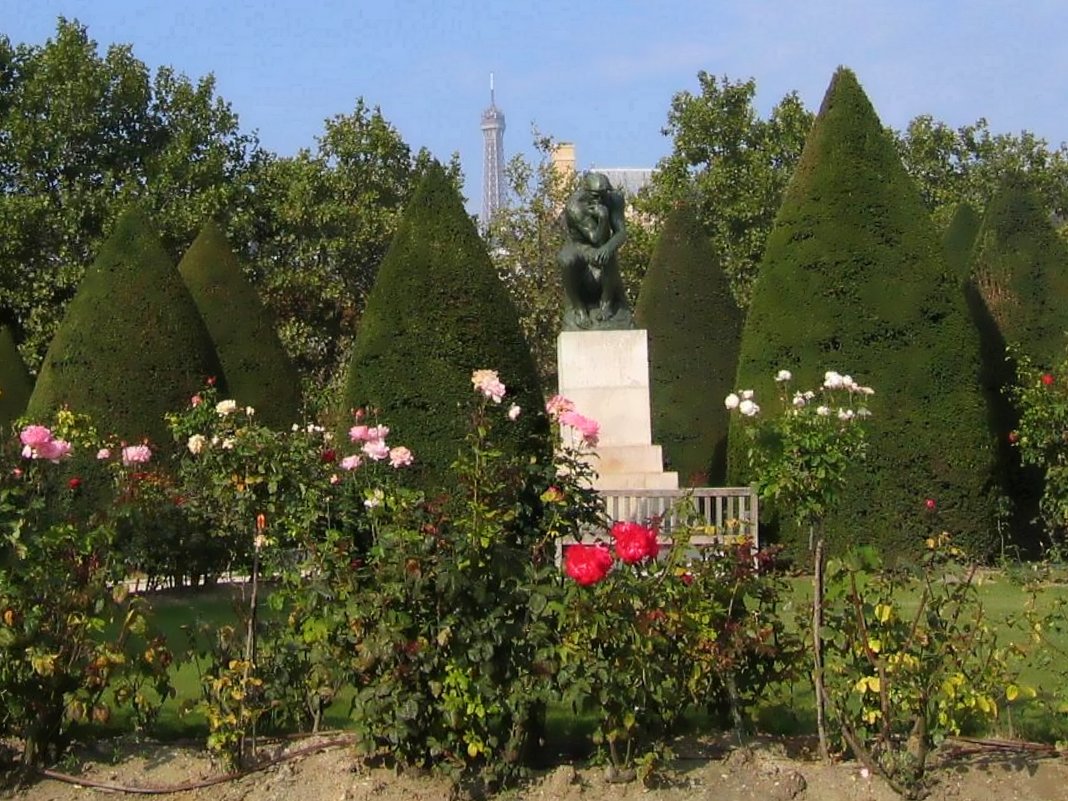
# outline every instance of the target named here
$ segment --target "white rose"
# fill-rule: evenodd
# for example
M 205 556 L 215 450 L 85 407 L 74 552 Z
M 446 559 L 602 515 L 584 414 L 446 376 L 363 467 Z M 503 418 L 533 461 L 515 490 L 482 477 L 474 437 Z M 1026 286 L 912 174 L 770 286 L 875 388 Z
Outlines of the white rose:
M 826 371 L 823 386 L 829 389 L 835 389 L 843 387 L 843 377 L 838 373 L 834 371 Z
M 792 402 L 793 406 L 797 408 L 801 408 L 805 406 L 807 402 L 805 396 L 799 392 L 794 395 Z
M 789 371 L 784 369 L 777 372 L 775 379 L 776 382 L 787 382 L 792 380 L 792 373 Z
M 250 406 L 246 406 L 245 409 L 245 414 L 250 417 L 254 416 L 255 412 L 255 411 L 254 407 Z
M 758 405 L 750 399 L 746 399 L 741 401 L 738 408 L 741 414 L 750 417 L 755 416 L 760 410 Z
M 830 407 L 823 405 L 817 407 L 816 414 L 820 416 L 829 416 L 831 412 Z
M 513 404 L 509 409 L 507 413 L 508 418 L 513 421 L 517 419 L 521 412 L 521 408 L 517 405 Z
M 221 447 L 226 450 L 231 450 L 234 446 L 234 438 L 226 438 L 222 440 Z
M 236 401 L 230 399 L 218 401 L 215 408 L 218 415 L 222 416 L 226 416 L 236 411 L 237 408 Z
M 854 417 L 854 413 L 852 409 L 839 408 L 837 415 L 839 420 L 846 421 L 850 420 Z
M 727 409 L 729 410 L 733 410 L 739 407 L 740 399 L 738 395 L 733 392 L 726 397 L 724 402 Z
M 749 400 L 753 398 L 754 394 L 754 390 L 745 390 L 741 392 L 741 400 Z
M 207 441 L 204 435 L 198 434 L 190 436 L 187 442 L 187 447 L 190 452 L 195 455 L 201 453 Z

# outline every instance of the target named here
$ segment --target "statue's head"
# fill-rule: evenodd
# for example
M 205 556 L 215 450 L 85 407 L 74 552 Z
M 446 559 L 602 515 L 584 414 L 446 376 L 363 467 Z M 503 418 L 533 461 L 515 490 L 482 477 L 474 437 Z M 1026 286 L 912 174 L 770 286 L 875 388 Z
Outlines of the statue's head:
M 596 172 L 587 172 L 582 175 L 581 184 L 582 189 L 588 193 L 602 198 L 612 191 L 612 186 L 607 176 L 602 173 Z

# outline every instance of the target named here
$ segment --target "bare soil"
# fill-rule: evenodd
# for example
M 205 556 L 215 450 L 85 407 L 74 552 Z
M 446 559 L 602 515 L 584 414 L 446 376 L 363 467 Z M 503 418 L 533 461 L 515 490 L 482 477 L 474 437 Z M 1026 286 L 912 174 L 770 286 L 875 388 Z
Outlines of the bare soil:
M 653 789 L 636 782 L 609 783 L 604 769 L 564 763 L 499 796 L 502 801 L 637 801 L 701 801 L 892 801 L 898 797 L 878 778 L 866 777 L 856 763 L 823 764 L 813 758 L 805 742 L 779 739 L 755 741 L 745 747 L 733 747 L 728 741 L 706 738 L 681 741 L 675 747 L 677 758 Z M 210 799 L 229 801 L 455 801 L 463 796 L 441 778 L 362 766 L 349 748 L 325 735 L 318 739 L 269 745 L 261 749 L 267 766 L 241 777 L 166 794 L 165 798 L 183 801 Z M 123 740 L 99 743 L 56 768 L 77 777 L 78 784 L 47 777 L 4 795 L 21 801 L 114 801 L 120 788 L 174 788 L 218 779 L 223 775 L 203 751 L 191 747 Z M 965 755 L 958 749 L 941 755 L 933 772 L 929 798 L 938 801 L 1068 801 L 1068 759 L 1005 749 L 982 748 Z

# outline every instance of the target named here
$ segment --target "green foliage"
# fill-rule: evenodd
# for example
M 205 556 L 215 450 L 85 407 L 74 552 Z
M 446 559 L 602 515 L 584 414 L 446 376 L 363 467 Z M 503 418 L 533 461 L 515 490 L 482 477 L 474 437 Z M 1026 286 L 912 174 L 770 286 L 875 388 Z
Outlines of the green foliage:
M 1033 178 L 1043 209 L 1063 219 L 1068 215 L 1068 143 L 1051 149 L 1046 141 L 1027 131 L 1016 134 L 991 134 L 986 118 L 981 118 L 974 123 L 953 128 L 925 114 L 912 119 L 905 131 L 896 135 L 898 150 L 906 170 L 918 186 L 925 206 L 940 227 L 950 220 L 962 202 L 982 210 L 996 192 L 1004 175 L 1022 171 Z
M 287 428 L 299 419 L 301 403 L 299 377 L 278 339 L 273 318 L 264 307 L 255 290 L 242 275 L 241 267 L 221 228 L 214 222 L 208 222 L 177 266 L 199 310 L 214 343 L 230 394 L 242 406 L 253 406 L 259 420 L 272 427 Z
M 814 384 L 822 372 L 848 363 L 880 391 L 872 400 L 868 469 L 855 477 L 826 523 L 827 540 L 833 545 L 862 541 L 901 555 L 918 551 L 919 541 L 899 524 L 930 497 L 938 500 L 937 526 L 958 533 L 961 543 L 979 554 L 989 554 L 994 544 L 991 489 L 992 453 L 978 381 L 979 347 L 957 279 L 947 268 L 936 234 L 895 151 L 852 72 L 841 68 L 834 76 L 770 236 L 744 330 L 736 385 L 753 389 L 760 398 L 772 394 L 771 379 L 782 369 L 793 370 L 800 384 Z M 732 427 L 729 459 L 731 480 L 742 483 L 760 478 L 742 471 L 742 434 Z M 784 531 L 785 541 L 797 542 L 799 532 Z
M 916 573 L 886 570 L 873 550 L 857 550 L 827 564 L 827 589 L 824 613 L 824 675 L 831 719 L 839 728 L 845 745 L 866 768 L 883 776 L 905 798 L 923 798 L 928 760 L 933 748 L 968 724 L 995 719 L 1001 699 L 1012 700 L 1022 692 L 1035 693 L 1015 685 L 1009 650 L 999 644 L 977 592 L 975 564 L 964 561 L 963 555 L 944 534 L 926 541 L 926 552 Z M 920 600 L 912 610 L 902 600 L 918 594 Z
M 165 642 L 148 628 L 149 607 L 143 599 L 128 598 L 123 582 L 126 566 L 116 546 L 116 525 L 126 509 L 122 503 L 84 513 L 77 496 L 120 492 L 137 478 L 116 459 L 99 473 L 71 474 L 67 462 L 78 463 L 78 451 L 97 452 L 96 434 L 83 419 L 62 411 L 52 429 L 32 425 L 23 430 L 22 442 L 4 441 L 0 474 L 0 735 L 21 738 L 24 766 L 30 767 L 57 756 L 69 738 L 73 726 L 87 722 L 106 723 L 115 708 L 129 708 L 139 729 L 151 723 L 170 690 L 168 670 L 172 658 Z M 30 434 L 44 436 L 49 443 L 68 446 L 50 457 Z M 19 457 L 24 442 L 29 455 Z M 106 483 L 105 487 L 90 486 L 97 481 Z
M 171 441 L 162 417 L 169 410 L 183 406 L 207 376 L 222 376 L 210 336 L 184 283 L 160 245 L 143 214 L 132 208 L 121 217 L 70 305 L 63 324 L 51 344 L 28 406 L 29 415 L 40 418 L 65 405 L 91 416 L 99 427 L 133 444 L 145 438 L 158 445 Z
M 692 204 L 741 306 L 746 307 L 765 245 L 786 186 L 795 167 L 813 119 L 794 92 L 785 96 L 772 110 L 767 119 L 761 119 L 753 107 L 756 88 L 755 80 L 733 81 L 725 76 L 721 79 L 702 71 L 698 73 L 700 95 L 684 91 L 674 95 L 663 134 L 672 138 L 673 152 L 659 163 L 651 188 L 635 205 L 638 211 L 664 220 L 680 201 Z
M 969 203 L 960 203 L 957 207 L 948 225 L 943 233 L 942 241 L 948 263 L 951 271 L 965 281 L 970 277 L 972 261 L 972 252 L 982 219 Z
M 322 384 L 338 372 L 381 262 L 396 231 L 402 214 L 431 156 L 424 150 L 414 153 L 379 110 L 358 97 L 352 112 L 327 118 L 315 149 L 302 149 L 293 157 L 266 156 L 256 161 L 249 179 L 255 188 L 251 229 L 246 229 L 240 219 L 231 224 L 231 241 L 250 247 L 245 257 L 263 298 L 278 320 L 280 338 L 300 371 L 315 384 Z M 458 186 L 463 182 L 455 156 L 448 165 L 449 179 Z
M 0 313 L 6 323 L 13 325 L 28 366 L 37 368 L 84 273 L 121 211 L 136 198 L 157 217 L 165 247 L 175 261 L 197 232 L 203 220 L 225 210 L 247 208 L 252 188 L 244 177 L 256 147 L 255 138 L 238 132 L 237 117 L 225 102 L 215 96 L 215 81 L 210 75 L 194 83 L 164 66 L 154 76 L 128 45 L 111 45 L 102 55 L 82 24 L 59 18 L 54 37 L 41 45 L 14 45 L 0 35 Z
M 636 304 L 635 320 L 649 332 L 649 361 L 653 440 L 662 446 L 671 466 L 688 485 L 705 486 L 722 484 L 725 478 L 728 416 L 721 406 L 708 400 L 726 396 L 735 377 L 743 317 L 731 294 L 728 281 L 695 214 L 689 206 L 680 206 L 667 218 Z
M 557 145 L 556 140 L 534 131 L 534 147 L 540 158 L 534 166 L 519 153 L 506 164 L 505 175 L 509 185 L 510 203 L 498 211 L 490 222 L 486 237 L 498 276 L 507 288 L 518 311 L 520 323 L 538 369 L 544 394 L 553 395 L 557 383 L 556 342 L 560 329 L 564 303 L 561 275 L 555 258 L 564 241 L 564 228 L 560 220 L 561 211 L 577 180 L 577 175 L 554 168 L 551 157 Z M 629 241 L 622 252 L 630 248 Z
M 1054 553 L 1062 554 L 1068 542 L 1068 444 L 1065 440 L 1065 433 L 1068 429 L 1068 359 L 1062 358 L 1053 371 L 1047 372 L 1036 367 L 1028 356 L 1013 349 L 1012 354 L 1016 368 L 1016 382 L 1006 390 L 1018 414 L 1017 427 L 1005 437 L 1016 447 L 1022 465 L 1038 468 L 1042 483 L 1042 492 L 1039 505 L 1044 531 L 1045 546 Z
M 33 379 L 29 374 L 16 345 L 9 327 L 3 325 L 0 329 L 0 433 L 7 434 L 12 423 L 21 416 L 26 409 L 33 387 Z
M 472 371 L 493 364 L 522 412 L 501 446 L 510 451 L 544 456 L 547 448 L 546 426 L 536 370 L 521 330 L 514 305 L 494 271 L 487 252 L 443 167 L 432 165 L 412 199 L 379 272 L 354 344 L 340 407 L 345 410 L 363 407 L 376 409 L 415 454 L 414 475 L 423 486 L 443 487 L 445 471 L 460 451 L 466 426 L 454 413 L 468 396 Z
M 751 390 L 726 396 L 726 408 L 738 410 L 746 441 L 745 456 L 749 474 L 754 475 L 759 497 L 774 502 L 784 515 L 789 515 L 799 527 L 808 527 L 810 539 L 826 517 L 836 508 L 850 476 L 863 470 L 858 464 L 866 457 L 866 438 L 862 423 L 871 413 L 865 405 L 873 390 L 858 384 L 850 376 L 829 372 L 818 390 L 790 392 L 792 376 L 788 371 L 782 371 L 775 377 L 779 388 L 779 414 L 763 414 Z
M 640 528 L 655 540 L 655 531 L 641 525 L 616 523 L 611 530 L 612 541 L 565 545 L 564 566 L 573 577 L 558 613 L 560 668 L 557 680 L 563 700 L 595 716 L 599 724 L 593 741 L 607 749 L 612 766 L 619 771 L 637 768 L 643 779 L 668 752 L 666 743 L 688 709 L 709 710 L 726 724 L 728 712 L 737 729 L 745 728 L 752 709 L 770 684 L 794 674 L 800 654 L 797 643 L 786 631 L 779 611 L 786 583 L 771 570 L 773 552 L 755 553 L 746 534 L 725 536 L 716 544 L 697 545 L 694 537 L 708 530 L 697 522 L 673 528 L 671 545 L 657 547 L 658 558 L 636 558 L 624 542 Z M 605 576 L 592 582 L 580 572 L 572 573 L 572 560 L 581 549 L 603 552 L 608 567 Z
M 972 267 L 972 277 L 999 338 L 1005 343 L 1013 344 L 1040 364 L 1049 367 L 1062 357 L 1065 347 L 1065 332 L 1068 328 L 1068 310 L 1061 301 L 1068 293 L 1068 246 L 1057 235 L 1029 178 L 1021 174 L 1012 174 L 1005 177 L 989 203 L 976 239 Z M 987 355 L 993 363 L 1004 362 L 1004 351 Z

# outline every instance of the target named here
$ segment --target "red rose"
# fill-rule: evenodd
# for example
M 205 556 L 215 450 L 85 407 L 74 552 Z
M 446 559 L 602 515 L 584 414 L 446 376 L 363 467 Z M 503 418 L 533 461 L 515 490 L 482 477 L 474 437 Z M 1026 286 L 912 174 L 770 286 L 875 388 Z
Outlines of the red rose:
M 935 509 L 937 505 L 935 498 L 927 498 L 925 501 L 925 505 L 926 509 L 931 510 Z
M 216 382 L 216 377 L 214 376 L 209 376 L 206 380 L 206 384 L 210 387 L 211 387 L 215 386 Z
M 334 450 L 330 449 L 325 449 L 327 450 L 322 451 L 320 459 L 324 463 L 333 463 L 336 459 L 336 454 Z
M 612 556 L 604 546 L 598 545 L 577 544 L 567 548 L 564 557 L 564 566 L 566 574 L 582 586 L 590 586 L 604 579 L 607 575 L 612 565 Z
M 1017 431 L 1011 431 L 1008 435 L 1008 441 L 1014 444 L 1019 441 L 1019 435 Z
M 1044 385 L 1049 386 L 1053 385 L 1055 381 L 1054 376 L 1050 373 L 1046 373 L 1042 375 L 1041 380 Z
M 611 531 L 611 535 L 615 541 L 615 550 L 618 557 L 626 564 L 635 564 L 647 558 L 654 559 L 659 555 L 659 548 L 656 533 L 652 528 L 635 523 L 622 521 L 614 524 Z
M 693 584 L 694 578 L 693 574 L 689 572 L 684 572 L 680 577 L 680 579 L 684 585 L 689 586 Z
M 82 479 L 78 477 L 72 477 L 68 482 L 68 486 L 70 490 L 75 490 L 79 488 L 82 483 Z

